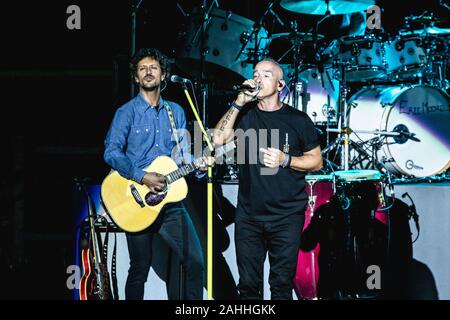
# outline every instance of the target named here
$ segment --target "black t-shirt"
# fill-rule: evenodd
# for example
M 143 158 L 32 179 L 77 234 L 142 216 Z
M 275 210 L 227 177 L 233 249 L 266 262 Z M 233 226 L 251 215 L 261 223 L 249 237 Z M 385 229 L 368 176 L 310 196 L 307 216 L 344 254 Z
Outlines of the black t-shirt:
M 303 214 L 307 199 L 307 194 L 305 188 L 305 178 L 306 173 L 289 168 L 280 167 L 272 169 L 264 166 L 259 148 L 266 148 L 270 147 L 279 149 L 293 156 L 298 156 L 319 146 L 319 140 L 313 123 L 307 114 L 284 104 L 279 110 L 270 112 L 262 111 L 255 105 L 245 107 L 242 111 L 237 123 L 235 132 L 238 139 L 239 189 L 238 198 L 238 205 L 250 219 L 260 221 L 273 221 L 294 214 Z

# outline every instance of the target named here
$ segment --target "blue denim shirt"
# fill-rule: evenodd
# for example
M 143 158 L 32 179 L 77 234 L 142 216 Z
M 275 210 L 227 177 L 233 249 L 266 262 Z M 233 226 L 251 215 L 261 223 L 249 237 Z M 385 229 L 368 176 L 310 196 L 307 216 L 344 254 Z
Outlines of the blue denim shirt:
M 162 155 L 169 156 L 174 156 L 177 164 L 187 163 L 193 160 L 193 158 L 189 151 L 189 144 L 183 130 L 178 130 L 181 148 L 183 149 L 183 155 L 177 152 L 175 140 L 172 135 L 172 129 L 166 108 L 161 96 L 159 107 L 151 107 L 144 99 L 140 93 L 137 96 L 119 108 L 116 112 L 105 140 L 105 149 L 104 158 L 107 163 L 124 177 L 140 183 L 145 173 L 143 169 L 149 165 L 155 158 Z M 173 113 L 177 129 L 185 129 L 186 125 L 186 121 L 185 114 L 181 106 L 174 102 L 169 102 L 172 108 Z

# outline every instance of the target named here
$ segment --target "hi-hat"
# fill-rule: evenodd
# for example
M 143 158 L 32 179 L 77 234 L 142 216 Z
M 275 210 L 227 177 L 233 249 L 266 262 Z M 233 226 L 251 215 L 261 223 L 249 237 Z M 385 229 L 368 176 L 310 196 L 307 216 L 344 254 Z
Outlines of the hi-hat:
M 375 0 L 331 0 L 327 1 L 323 0 L 282 0 L 280 5 L 287 10 L 298 13 L 316 15 L 325 15 L 328 9 L 331 15 L 343 14 L 347 14 L 362 11 L 366 11 L 370 6 L 375 4 Z
M 434 13 L 429 13 L 426 11 L 420 15 L 412 15 L 405 17 L 405 24 L 410 25 L 412 24 L 417 25 L 421 24 L 422 28 L 426 26 L 428 27 L 432 26 L 436 23 L 440 23 L 444 22 L 443 20 L 439 19 L 432 14 Z

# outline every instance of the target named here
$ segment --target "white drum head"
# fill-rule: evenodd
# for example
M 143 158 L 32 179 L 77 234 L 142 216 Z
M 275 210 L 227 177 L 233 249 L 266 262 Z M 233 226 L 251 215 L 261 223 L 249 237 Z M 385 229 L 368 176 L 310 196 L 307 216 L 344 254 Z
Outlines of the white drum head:
M 414 134 L 421 142 L 416 142 L 404 136 L 390 137 L 385 138 L 383 146 L 378 153 L 378 158 L 387 166 L 390 171 L 410 176 L 421 177 L 436 175 L 443 172 L 450 167 L 450 100 L 447 94 L 434 87 L 421 85 L 406 87 L 378 87 L 361 90 L 350 100 L 358 105 L 351 110 L 350 121 L 350 126 L 354 131 L 361 130 L 407 131 Z M 355 133 L 350 136 L 353 141 L 360 141 L 358 137 L 366 141 L 375 135 Z
M 340 171 L 335 171 L 333 174 L 337 177 L 346 181 L 356 181 L 375 180 L 380 180 L 381 178 L 381 174 L 379 171 L 373 170 L 344 170 Z

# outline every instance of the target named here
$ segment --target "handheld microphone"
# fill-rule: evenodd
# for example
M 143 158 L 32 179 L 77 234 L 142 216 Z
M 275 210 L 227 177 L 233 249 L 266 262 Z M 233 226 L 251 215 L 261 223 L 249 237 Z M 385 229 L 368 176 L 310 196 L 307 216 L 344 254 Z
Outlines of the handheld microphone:
M 252 87 L 252 86 L 245 84 L 237 85 L 233 85 L 233 90 L 242 91 L 247 90 L 251 92 L 254 92 L 259 90 L 259 86 L 257 82 L 256 87 Z
M 171 82 L 177 83 L 181 83 L 186 84 L 184 83 L 189 83 L 192 81 L 186 78 L 183 78 L 177 75 L 172 75 L 170 78 Z

